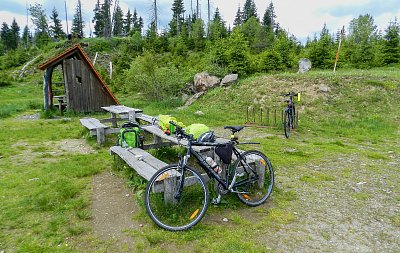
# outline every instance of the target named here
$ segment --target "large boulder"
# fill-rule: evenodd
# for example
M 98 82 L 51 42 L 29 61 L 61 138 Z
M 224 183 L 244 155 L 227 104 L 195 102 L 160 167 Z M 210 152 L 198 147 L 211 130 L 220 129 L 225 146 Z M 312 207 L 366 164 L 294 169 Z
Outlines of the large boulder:
M 305 58 L 304 58 L 299 61 L 299 68 L 298 73 L 305 73 L 309 71 L 311 69 L 312 65 L 310 60 Z
M 206 72 L 201 72 L 203 73 L 199 73 L 194 76 L 194 88 L 195 92 L 199 92 L 208 90 L 208 89 L 219 85 L 220 84 L 220 80 L 218 77 L 210 75 L 210 74 Z
M 226 86 L 236 82 L 238 79 L 238 74 L 228 74 L 230 75 L 226 75 L 222 80 L 220 84 L 222 86 Z

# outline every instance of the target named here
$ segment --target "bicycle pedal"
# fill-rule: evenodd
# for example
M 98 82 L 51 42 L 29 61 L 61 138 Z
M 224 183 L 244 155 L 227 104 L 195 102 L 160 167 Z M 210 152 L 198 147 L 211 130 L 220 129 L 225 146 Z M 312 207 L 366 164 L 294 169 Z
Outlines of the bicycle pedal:
M 221 195 L 217 195 L 219 196 L 217 198 L 213 198 L 211 202 L 212 204 L 217 205 L 220 203 L 221 199 Z

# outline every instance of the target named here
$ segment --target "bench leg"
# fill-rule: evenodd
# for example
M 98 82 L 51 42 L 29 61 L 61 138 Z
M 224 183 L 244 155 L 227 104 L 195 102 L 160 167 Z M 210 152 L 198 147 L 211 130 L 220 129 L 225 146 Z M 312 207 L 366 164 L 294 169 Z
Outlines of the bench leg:
M 258 183 L 258 187 L 261 189 L 264 187 L 265 175 L 266 166 L 261 163 L 260 160 L 255 160 L 256 170 L 258 174 L 259 178 L 257 182 Z
M 117 118 L 115 113 L 111 113 L 112 127 L 115 128 L 117 127 Z
M 105 129 L 103 128 L 98 128 L 96 129 L 97 137 L 97 142 L 99 145 L 103 145 L 105 142 Z
M 158 148 L 162 147 L 163 146 L 163 142 L 161 137 L 156 135 L 153 135 L 153 139 L 155 147 Z
M 166 178 L 164 181 L 164 198 L 165 204 L 172 203 L 172 204 L 176 204 L 176 199 L 174 198 L 175 190 L 177 185 L 176 184 L 178 183 L 175 177 L 169 177 L 171 178 Z

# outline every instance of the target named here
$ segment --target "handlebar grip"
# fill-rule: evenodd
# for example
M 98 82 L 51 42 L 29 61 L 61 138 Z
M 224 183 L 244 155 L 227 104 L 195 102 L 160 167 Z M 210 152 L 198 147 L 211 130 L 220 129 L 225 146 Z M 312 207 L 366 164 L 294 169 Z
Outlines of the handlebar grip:
M 179 127 L 179 125 L 178 125 L 173 121 L 169 121 L 169 124 L 171 124 L 175 126 L 175 127 Z

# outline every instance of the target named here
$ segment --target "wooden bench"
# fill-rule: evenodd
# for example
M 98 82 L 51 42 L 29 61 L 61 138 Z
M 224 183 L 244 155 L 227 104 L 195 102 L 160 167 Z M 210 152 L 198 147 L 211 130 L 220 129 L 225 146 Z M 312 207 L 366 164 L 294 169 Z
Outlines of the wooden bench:
M 160 169 L 168 165 L 168 164 L 154 157 L 147 152 L 139 148 L 124 148 L 120 146 L 112 146 L 110 149 L 110 155 L 116 155 L 126 162 L 127 165 L 135 170 L 140 176 L 149 181 L 154 174 Z M 170 177 L 155 184 L 152 190 L 153 192 L 164 193 L 165 202 L 173 202 L 173 192 L 164 190 L 167 189 L 171 189 L 172 185 L 175 184 L 175 177 L 181 175 L 177 170 L 175 175 L 170 175 Z M 198 181 L 193 177 L 185 178 L 185 186 L 193 185 Z M 205 172 L 202 176 L 206 181 L 210 180 Z
M 156 158 L 147 152 L 139 148 L 124 148 L 120 146 L 114 146 L 110 148 L 110 155 L 117 155 L 126 162 L 128 166 L 135 169 L 138 174 L 147 180 L 149 180 L 153 176 L 155 172 L 163 167 L 167 166 L 167 164 Z
M 104 144 L 105 140 L 105 135 L 107 134 L 116 133 L 120 130 L 116 129 L 113 129 L 108 126 L 101 123 L 99 119 L 93 118 L 82 118 L 84 119 L 80 119 L 80 123 L 89 130 L 91 136 L 97 136 L 97 143 L 101 145 Z

